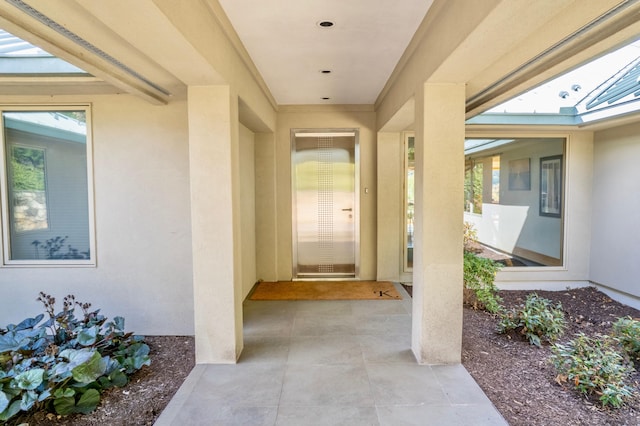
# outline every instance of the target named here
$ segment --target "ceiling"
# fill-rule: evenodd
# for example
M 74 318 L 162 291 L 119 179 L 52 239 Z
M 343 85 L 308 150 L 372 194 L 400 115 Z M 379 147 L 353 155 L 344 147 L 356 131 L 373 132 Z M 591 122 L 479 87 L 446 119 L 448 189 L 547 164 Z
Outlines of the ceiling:
M 373 104 L 381 91 L 432 3 L 432 0 L 274 0 L 266 1 L 244 0 L 220 0 L 220 3 L 275 99 L 279 105 L 306 104 Z M 330 21 L 335 24 L 329 28 L 317 25 L 323 21 Z

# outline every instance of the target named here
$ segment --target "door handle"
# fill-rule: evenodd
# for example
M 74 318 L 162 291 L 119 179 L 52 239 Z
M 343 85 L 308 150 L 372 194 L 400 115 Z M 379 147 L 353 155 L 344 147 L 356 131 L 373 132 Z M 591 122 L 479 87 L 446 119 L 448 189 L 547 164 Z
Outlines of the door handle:
M 342 209 L 342 211 L 351 211 L 354 209 L 350 208 L 344 208 L 346 209 Z

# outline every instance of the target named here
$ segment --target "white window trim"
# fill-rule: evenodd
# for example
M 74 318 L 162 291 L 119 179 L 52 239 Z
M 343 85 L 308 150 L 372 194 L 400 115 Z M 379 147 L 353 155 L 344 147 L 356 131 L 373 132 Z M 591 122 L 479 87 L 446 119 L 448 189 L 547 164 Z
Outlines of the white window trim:
M 56 104 L 22 105 L 0 104 L 0 144 L 0 198 L 2 221 L 2 227 L 0 231 L 2 235 L 2 263 L 1 267 L 5 268 L 46 267 L 97 267 L 97 256 L 95 240 L 95 217 L 94 194 L 93 149 L 91 104 L 81 103 L 79 104 Z M 89 233 L 89 243 L 90 259 L 42 260 L 10 260 L 10 215 L 9 210 L 7 169 L 6 165 L 7 149 L 5 141 L 3 112 L 8 111 L 75 111 L 84 110 L 86 119 L 86 140 L 87 174 L 88 215 Z

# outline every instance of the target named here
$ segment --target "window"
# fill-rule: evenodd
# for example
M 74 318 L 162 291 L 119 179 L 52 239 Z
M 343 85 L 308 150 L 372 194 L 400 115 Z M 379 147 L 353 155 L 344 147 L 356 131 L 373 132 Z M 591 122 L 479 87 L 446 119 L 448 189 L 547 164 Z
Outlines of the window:
M 404 201 L 405 215 L 404 268 L 404 272 L 408 272 L 412 271 L 413 265 L 413 252 L 414 230 L 415 198 L 415 135 L 412 133 L 405 133 L 404 138 L 405 143 L 404 147 L 405 159 L 405 188 Z
M 3 265 L 72 265 L 94 265 L 92 206 L 90 199 L 90 142 L 87 130 L 88 109 L 84 108 L 44 110 L 10 108 L 2 110 L 3 173 L 1 178 L 2 190 L 2 213 Z
M 505 138 L 470 138 L 465 141 L 465 196 L 464 219 L 476 232 L 483 250 L 481 254 L 502 261 L 508 266 L 563 266 L 564 229 L 562 212 L 563 200 L 563 162 L 565 146 L 565 137 L 539 137 Z

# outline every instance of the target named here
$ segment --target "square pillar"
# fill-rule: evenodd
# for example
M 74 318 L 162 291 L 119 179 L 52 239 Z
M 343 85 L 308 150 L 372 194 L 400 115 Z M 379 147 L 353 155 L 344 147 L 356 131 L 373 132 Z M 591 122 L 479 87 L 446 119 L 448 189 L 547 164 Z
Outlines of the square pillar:
M 422 364 L 442 364 L 461 363 L 462 326 L 463 260 L 463 195 L 465 116 L 465 84 L 442 84 L 426 83 L 418 91 L 415 104 L 416 124 L 415 157 L 416 161 L 415 194 L 415 211 L 412 348 L 418 362 Z
M 237 97 L 231 95 L 229 86 L 189 86 L 188 91 L 188 109 L 193 272 L 196 357 L 196 363 L 235 363 L 242 349 L 242 293 L 240 259 L 240 248 L 239 149 Z

